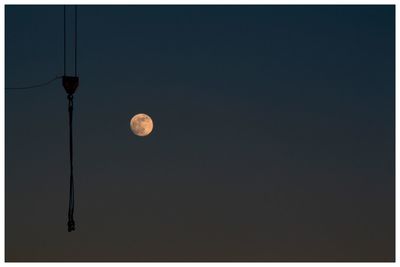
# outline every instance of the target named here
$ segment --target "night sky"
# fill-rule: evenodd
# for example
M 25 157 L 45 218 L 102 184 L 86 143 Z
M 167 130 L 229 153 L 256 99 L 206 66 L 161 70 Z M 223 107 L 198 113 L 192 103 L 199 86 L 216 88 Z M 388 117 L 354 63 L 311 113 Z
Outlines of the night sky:
M 78 71 L 81 83 L 75 96 L 74 144 L 75 148 L 75 232 L 67 233 L 68 190 L 69 186 L 67 97 L 60 80 L 42 88 L 5 92 L 6 132 L 6 232 L 5 254 L 7 261 L 394 261 L 394 205 L 394 156 L 395 8 L 389 6 L 79 6 Z M 23 86 L 43 82 L 63 74 L 63 6 L 9 6 L 5 8 L 6 87 Z M 130 131 L 129 121 L 137 113 L 147 113 L 154 120 L 154 131 L 147 137 L 137 137 Z M 72 38 L 68 42 L 68 69 L 72 71 Z M 72 23 L 73 8 L 69 6 L 67 15 Z

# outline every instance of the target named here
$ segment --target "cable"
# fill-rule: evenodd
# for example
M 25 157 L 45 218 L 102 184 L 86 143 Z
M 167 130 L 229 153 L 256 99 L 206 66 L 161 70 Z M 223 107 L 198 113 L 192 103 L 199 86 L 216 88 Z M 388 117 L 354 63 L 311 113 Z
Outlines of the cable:
M 77 76 L 77 36 L 78 26 L 77 11 L 77 7 L 75 4 L 75 76 Z
M 7 87 L 4 89 L 9 90 L 23 90 L 36 88 L 45 86 L 63 77 L 61 76 L 56 76 L 56 77 L 46 82 L 34 85 L 22 87 Z
M 38 84 L 28 86 L 20 87 L 6 87 L 5 90 L 21 90 L 32 89 L 45 86 L 53 82 L 58 79 L 62 78 L 62 76 L 56 76 L 56 77 L 48 81 Z M 64 26 L 63 24 L 64 32 L 64 76 L 66 76 L 66 5 L 64 5 L 64 11 L 63 9 L 64 17 Z M 77 59 L 76 50 L 75 53 L 75 77 L 76 75 L 76 64 L 76 57 Z M 77 47 L 77 41 L 75 37 L 75 47 Z M 77 23 L 75 26 L 75 31 L 77 31 Z M 75 21 L 77 20 L 75 17 Z
M 65 80 L 72 80 L 72 83 L 68 84 L 67 82 L 63 85 L 67 91 L 68 95 L 68 101 L 69 123 L 69 141 L 70 163 L 70 183 L 69 198 L 68 221 L 67 226 L 68 224 L 68 232 L 75 231 L 75 223 L 73 215 L 74 215 L 74 187 L 73 164 L 73 133 L 72 128 L 73 116 L 73 94 L 79 84 L 79 79 L 77 76 L 77 31 L 78 27 L 77 22 L 77 6 L 75 6 L 75 36 L 74 40 L 75 50 L 75 70 L 74 68 L 75 73 L 75 77 L 64 77 Z M 64 52 L 65 55 L 65 49 Z
M 66 5 L 64 5 L 64 23 L 63 27 L 64 31 L 64 76 L 57 76 L 49 81 L 38 84 L 28 86 L 20 87 L 6 87 L 5 90 L 20 90 L 31 89 L 45 86 L 61 78 L 63 79 L 63 85 L 66 90 L 68 94 L 68 102 L 69 124 L 69 143 L 70 175 L 69 205 L 68 214 L 68 232 L 75 231 L 74 212 L 74 187 L 73 164 L 73 130 L 72 126 L 73 116 L 73 94 L 79 85 L 79 77 L 77 77 L 77 33 L 78 29 L 77 18 L 77 6 L 75 6 L 75 72 L 75 77 L 66 76 L 67 63 L 66 58 L 66 46 L 67 42 L 66 31 Z
M 66 76 L 66 5 L 64 5 L 64 76 Z
M 69 93 L 68 97 L 68 101 L 69 121 L 69 139 L 70 161 L 70 187 L 69 200 L 68 221 L 68 232 L 74 231 L 75 229 L 75 224 L 73 216 L 74 210 L 74 187 L 73 166 L 73 145 L 72 124 L 73 102 L 73 95 Z

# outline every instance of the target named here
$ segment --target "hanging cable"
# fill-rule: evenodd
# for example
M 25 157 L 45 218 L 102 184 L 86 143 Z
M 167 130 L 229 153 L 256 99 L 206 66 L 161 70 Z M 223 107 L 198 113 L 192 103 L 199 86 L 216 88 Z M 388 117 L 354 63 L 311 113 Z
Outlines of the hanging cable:
M 56 80 L 63 78 L 63 76 L 56 76 L 56 77 L 48 81 L 38 84 L 20 87 L 5 87 L 5 90 L 21 90 L 32 89 L 40 87 L 43 87 L 55 81 Z M 66 76 L 66 7 L 64 4 L 64 76 Z M 77 57 L 75 52 L 75 54 L 75 77 L 76 75 L 76 59 Z M 75 47 L 77 47 L 77 43 L 76 36 L 75 37 Z M 75 31 L 77 31 L 77 25 L 75 25 Z M 76 6 L 75 9 L 76 11 Z M 75 20 L 76 22 L 76 17 Z
M 68 228 L 68 232 L 75 231 L 74 210 L 74 185 L 73 162 L 73 95 L 78 87 L 79 85 L 79 77 L 77 77 L 77 32 L 78 28 L 77 21 L 77 6 L 75 6 L 75 16 L 74 23 L 75 21 L 74 46 L 75 50 L 74 61 L 75 59 L 74 66 L 75 66 L 74 70 L 75 76 L 67 76 L 67 48 L 66 13 L 66 5 L 64 5 L 63 11 L 64 19 L 63 17 L 64 26 L 63 24 L 64 36 L 64 74 L 62 77 L 62 82 L 63 86 L 67 93 L 68 104 L 69 140 L 69 154 L 70 176 L 69 199 L 68 216 L 68 220 L 67 224 Z
M 67 76 L 67 53 L 66 49 L 67 43 L 66 18 L 66 5 L 64 5 L 63 14 L 64 15 L 63 19 L 64 25 L 63 24 L 64 38 L 64 76 L 57 76 L 49 81 L 38 84 L 28 86 L 20 87 L 6 87 L 5 90 L 20 90 L 31 89 L 45 86 L 57 80 L 62 78 L 62 83 L 67 93 L 68 104 L 69 126 L 69 151 L 70 179 L 69 198 L 68 221 L 68 232 L 75 231 L 74 212 L 74 186 L 73 163 L 73 130 L 72 126 L 73 118 L 73 95 L 79 85 L 79 78 L 77 75 L 77 39 L 78 25 L 77 10 L 77 6 L 75 6 L 75 32 L 74 41 L 75 53 L 74 57 L 75 61 L 74 70 L 75 76 Z
M 66 76 L 66 7 L 64 4 L 64 76 Z
M 69 93 L 68 97 L 68 101 L 69 123 L 69 148 L 70 168 L 70 185 L 69 200 L 68 221 L 68 232 L 74 231 L 75 229 L 75 224 L 73 215 L 74 211 L 74 187 L 73 166 L 73 138 L 72 131 L 73 109 L 73 95 Z
M 75 53 L 74 57 L 75 61 L 74 67 L 75 76 L 66 76 L 66 73 L 63 77 L 63 85 L 67 93 L 68 102 L 69 124 L 69 141 L 70 179 L 69 197 L 68 220 L 68 232 L 75 231 L 74 212 L 74 186 L 73 163 L 73 132 L 72 128 L 73 116 L 73 95 L 75 91 L 79 85 L 79 77 L 77 77 L 77 14 L 77 6 L 75 6 L 75 28 L 74 41 Z M 64 5 L 64 67 L 66 72 L 66 25 L 66 8 Z
M 6 87 L 5 90 L 21 90 L 32 89 L 40 87 L 43 87 L 57 80 L 62 78 L 62 76 L 56 76 L 56 77 L 50 80 L 49 81 L 34 85 L 27 86 L 21 87 Z
M 77 7 L 75 4 L 75 39 L 74 37 L 75 41 L 75 76 L 77 76 L 77 38 L 78 26 L 77 11 Z

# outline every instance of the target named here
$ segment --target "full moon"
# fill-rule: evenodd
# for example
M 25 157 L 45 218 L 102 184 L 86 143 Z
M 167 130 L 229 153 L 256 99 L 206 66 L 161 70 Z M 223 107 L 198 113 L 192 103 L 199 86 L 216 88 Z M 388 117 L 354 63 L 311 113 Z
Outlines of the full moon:
M 130 127 L 133 133 L 138 136 L 142 136 L 143 137 L 148 135 L 152 132 L 153 128 L 153 123 L 152 119 L 148 115 L 141 113 L 137 114 L 133 117 L 132 118 L 130 122 Z

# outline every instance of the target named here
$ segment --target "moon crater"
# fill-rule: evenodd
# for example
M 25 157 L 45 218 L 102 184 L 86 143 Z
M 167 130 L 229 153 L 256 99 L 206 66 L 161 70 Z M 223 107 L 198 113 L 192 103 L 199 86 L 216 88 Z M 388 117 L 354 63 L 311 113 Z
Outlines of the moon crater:
M 142 113 L 138 113 L 140 114 L 137 114 L 133 117 L 132 118 L 130 122 L 130 127 L 132 131 L 135 135 L 143 137 L 148 135 L 152 132 L 153 128 L 153 123 L 152 119 L 147 115 Z

